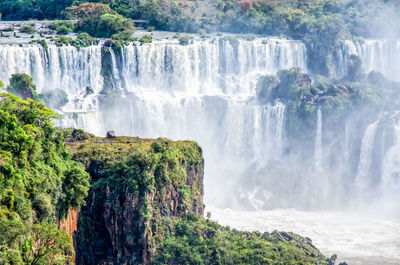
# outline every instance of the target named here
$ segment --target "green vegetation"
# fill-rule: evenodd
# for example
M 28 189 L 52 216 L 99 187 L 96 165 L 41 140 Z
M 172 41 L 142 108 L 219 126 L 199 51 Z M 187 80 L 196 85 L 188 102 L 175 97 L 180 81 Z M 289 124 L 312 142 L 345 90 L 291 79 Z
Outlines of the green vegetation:
M 274 0 L 222 0 L 200 1 L 148 0 L 141 1 L 135 0 L 131 1 L 121 0 L 110 1 L 98 0 L 93 2 L 111 5 L 102 9 L 106 13 L 116 12 L 128 18 L 137 19 L 150 19 L 150 24 L 158 29 L 177 31 L 196 32 L 200 30 L 213 31 L 217 30 L 235 32 L 246 32 L 279 35 L 283 34 L 298 38 L 313 38 L 319 33 L 328 39 L 332 39 L 345 33 L 368 36 L 387 34 L 397 37 L 400 33 L 399 21 L 400 19 L 397 15 L 400 9 L 400 2 L 393 0 L 354 0 L 350 1 L 318 0 L 303 1 L 293 0 L 278 1 Z M 53 18 L 62 18 L 67 16 L 63 10 L 72 6 L 72 10 L 78 8 L 72 4 L 78 5 L 83 3 L 87 5 L 84 9 L 97 4 L 90 1 L 80 1 L 74 2 L 70 0 L 57 1 L 53 0 L 36 1 L 32 0 L 19 1 L 15 0 L 8 0 L 0 3 L 0 11 L 6 20 L 22 20 L 32 18 L 36 19 Z
M 54 223 L 65 216 L 70 208 L 80 209 L 89 188 L 89 176 L 84 170 L 83 166 L 71 160 L 65 148 L 63 135 L 52 127 L 51 120 L 57 116 L 43 104 L 30 99 L 25 101 L 16 96 L 9 94 L 1 94 L 0 109 L 0 264 L 58 264 L 70 260 L 73 254 L 71 238 L 63 232 L 58 230 Z
M 125 18 L 121 15 L 114 12 L 110 9 L 108 5 L 102 4 L 91 3 L 81 4 L 81 5 L 68 8 L 66 12 L 69 18 L 79 19 L 79 22 L 77 26 L 77 31 L 83 31 L 88 33 L 92 36 L 99 37 L 109 37 L 118 38 L 129 39 L 133 33 L 135 29 L 133 23 L 130 19 Z
M 11 78 L 10 79 L 10 84 L 7 88 L 7 91 L 21 97 L 21 98 L 26 99 L 30 98 L 33 99 L 38 99 L 38 96 L 36 90 L 36 86 L 33 82 L 32 77 L 26 74 L 12 74 Z
M 75 39 L 69 37 L 63 36 L 59 36 L 58 38 L 52 39 L 58 47 L 59 46 L 66 45 L 70 45 L 75 47 L 79 50 L 82 47 L 87 47 L 91 45 L 99 44 L 99 40 L 96 38 L 90 37 L 89 33 L 84 32 L 80 32 Z
M 350 1 L 316 0 L 307 1 L 287 0 L 283 1 L 269 0 L 227 0 L 193 1 L 153 0 L 135 1 L 117 0 L 113 1 L 97 0 L 96 2 L 111 5 L 108 13 L 112 10 L 128 18 L 137 19 L 148 19 L 152 25 L 159 29 L 166 30 L 196 32 L 200 30 L 212 31 L 217 30 L 236 32 L 248 32 L 268 34 L 283 34 L 300 37 L 308 34 L 312 35 L 316 32 L 324 32 L 326 28 L 335 35 L 343 30 L 355 34 L 369 35 L 380 34 L 400 35 L 400 28 L 392 25 L 400 25 L 398 14 L 400 7 L 399 2 L 394 0 L 356 0 Z M 17 20 L 33 18 L 37 19 L 52 18 L 61 18 L 66 14 L 61 11 L 75 4 L 80 4 L 94 1 L 82 1 L 74 2 L 70 0 L 57 1 L 53 0 L 36 1 L 32 0 L 19 1 L 15 0 L 8 0 L 0 3 L 0 11 L 6 20 Z M 385 27 L 389 29 L 384 33 L 379 30 Z
M 259 232 L 240 232 L 236 230 L 231 230 L 207 219 L 201 218 L 193 214 L 188 215 L 178 219 L 166 219 L 164 222 L 164 238 L 159 249 L 157 251 L 156 264 L 278 264 L 333 264 L 336 258 L 334 255 L 330 260 L 323 257 L 316 248 L 312 245 L 311 241 L 292 233 L 278 232 L 266 233 L 262 234 Z
M 44 48 L 44 49 L 47 55 L 48 55 L 48 46 L 46 40 L 42 39 L 36 39 L 38 40 L 33 40 L 28 43 L 32 44 L 36 43 L 40 45 Z
M 60 35 L 66 35 L 74 31 L 74 27 L 75 27 L 74 23 L 67 21 L 56 21 L 54 22 L 48 26 L 50 29 L 54 30 Z
M 182 45 L 186 45 L 190 44 L 190 40 L 189 36 L 183 36 L 178 39 L 180 44 Z
M 143 35 L 139 40 L 140 43 L 142 44 L 147 43 L 151 43 L 152 41 L 152 36 L 150 35 Z
M 311 83 L 311 79 L 307 74 L 303 74 L 299 68 L 295 68 L 279 71 L 277 77 L 268 75 L 260 78 L 257 84 L 257 99 L 262 104 L 272 103 L 276 100 L 283 102 L 286 106 L 288 111 L 286 121 L 286 129 L 287 133 L 296 139 L 297 135 L 309 131 L 314 125 L 314 117 L 319 107 L 323 112 L 326 119 L 337 117 L 338 118 L 344 118 L 353 112 L 362 112 L 366 116 L 373 116 L 384 111 L 394 110 L 400 106 L 400 96 L 398 92 L 400 89 L 400 83 L 389 81 L 380 73 L 372 72 L 367 75 L 361 73 L 361 63 L 359 58 L 355 56 L 351 56 L 347 75 L 342 80 L 331 80 L 323 76 L 316 75 L 314 83 Z
M 29 25 L 25 25 L 21 27 L 19 31 L 23 33 L 30 34 L 34 34 L 36 31 L 34 27 Z

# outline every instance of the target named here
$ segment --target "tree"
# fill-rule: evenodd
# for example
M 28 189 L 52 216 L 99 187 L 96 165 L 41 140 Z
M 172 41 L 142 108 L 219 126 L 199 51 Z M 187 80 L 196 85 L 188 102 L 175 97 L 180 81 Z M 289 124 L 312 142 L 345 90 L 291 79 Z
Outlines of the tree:
M 64 232 L 59 230 L 55 225 L 51 224 L 35 224 L 32 228 L 32 242 L 31 247 L 25 258 L 26 262 L 32 265 L 41 264 L 51 264 L 64 262 L 71 261 L 74 252 L 72 245 L 72 239 Z
M 34 99 L 38 99 L 38 96 L 36 90 L 36 86 L 33 82 L 32 77 L 26 74 L 13 74 L 11 78 L 10 79 L 10 85 L 6 88 L 9 92 L 18 96 L 25 100 L 29 98 Z
M 98 18 L 102 15 L 106 13 L 112 13 L 112 11 L 109 6 L 110 5 L 95 3 L 84 3 L 77 6 L 73 6 L 66 9 L 64 13 L 69 19 L 78 19 L 82 21 L 84 21 L 93 18 Z
M 124 39 L 131 36 L 135 30 L 134 25 L 132 21 L 115 12 L 111 10 L 109 6 L 105 4 L 91 3 L 87 3 L 77 6 L 71 7 L 66 10 L 66 13 L 69 18 L 79 19 L 78 30 L 86 32 L 93 36 L 98 37 L 104 37 L 123 36 Z
M 129 19 L 124 18 L 123 15 L 106 13 L 102 15 L 98 21 L 98 25 L 96 31 L 93 35 L 97 37 L 109 37 L 119 33 L 124 32 L 128 34 L 128 35 L 132 35 L 134 31 L 134 27 L 133 22 Z

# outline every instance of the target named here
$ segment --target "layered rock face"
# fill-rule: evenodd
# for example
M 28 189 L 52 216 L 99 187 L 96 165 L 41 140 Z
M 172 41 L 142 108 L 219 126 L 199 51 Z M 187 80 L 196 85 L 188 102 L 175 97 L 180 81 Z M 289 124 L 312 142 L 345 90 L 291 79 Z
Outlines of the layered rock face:
M 161 239 L 158 234 L 160 225 L 163 219 L 189 213 L 194 213 L 199 216 L 203 216 L 203 161 L 201 148 L 195 142 L 174 142 L 163 139 L 153 140 L 146 140 L 137 138 L 123 137 L 105 139 L 90 137 L 84 140 L 69 141 L 67 145 L 75 160 L 83 163 L 90 174 L 92 179 L 92 187 L 86 200 L 86 205 L 79 214 L 78 230 L 75 236 L 76 256 L 76 264 L 150 264 Z

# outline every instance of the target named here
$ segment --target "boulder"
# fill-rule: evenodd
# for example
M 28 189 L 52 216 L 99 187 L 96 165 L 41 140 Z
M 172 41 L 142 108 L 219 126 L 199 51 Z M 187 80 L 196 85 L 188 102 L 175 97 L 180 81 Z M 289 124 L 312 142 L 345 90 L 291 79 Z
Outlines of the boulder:
M 116 138 L 116 135 L 114 131 L 112 130 L 108 131 L 107 130 L 106 137 L 109 138 Z

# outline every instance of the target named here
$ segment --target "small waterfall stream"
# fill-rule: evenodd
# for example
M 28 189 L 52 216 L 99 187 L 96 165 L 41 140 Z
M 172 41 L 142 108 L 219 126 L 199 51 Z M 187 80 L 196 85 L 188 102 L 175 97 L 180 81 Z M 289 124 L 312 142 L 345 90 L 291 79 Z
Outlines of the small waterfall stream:
M 371 165 L 373 146 L 374 141 L 377 128 L 379 121 L 378 119 L 377 121 L 373 123 L 368 126 L 362 139 L 359 163 L 356 177 L 355 178 L 355 184 L 358 190 L 358 191 L 361 196 L 365 195 L 367 189 L 369 188 L 371 179 L 369 173 Z
M 322 171 L 322 113 L 320 108 L 318 108 L 317 113 L 317 118 L 316 135 L 315 142 L 314 161 L 315 170 L 318 172 Z

